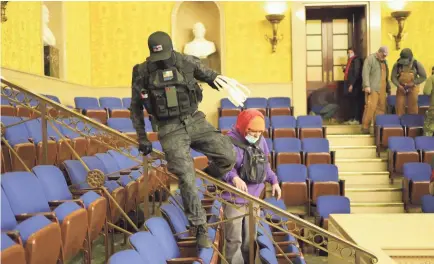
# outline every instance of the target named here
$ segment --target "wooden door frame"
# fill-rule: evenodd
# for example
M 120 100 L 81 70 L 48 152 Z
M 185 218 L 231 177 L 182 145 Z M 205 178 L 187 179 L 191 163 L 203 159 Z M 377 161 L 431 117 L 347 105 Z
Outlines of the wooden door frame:
M 339 1 L 326 3 L 322 2 L 306 2 L 291 2 L 292 34 L 292 60 L 293 94 L 292 99 L 296 116 L 307 114 L 306 72 L 307 59 L 306 42 L 306 26 L 306 7 L 315 6 L 322 6 L 327 7 L 339 5 L 350 6 L 365 6 L 367 22 L 367 55 L 378 49 L 381 45 L 381 2 L 355 1 Z

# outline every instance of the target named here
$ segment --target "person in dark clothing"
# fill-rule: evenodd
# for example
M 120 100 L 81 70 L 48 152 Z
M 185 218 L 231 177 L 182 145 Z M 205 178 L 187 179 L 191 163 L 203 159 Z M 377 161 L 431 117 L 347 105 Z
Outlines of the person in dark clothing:
M 348 60 L 344 72 L 344 94 L 348 102 L 349 107 L 348 110 L 348 118 L 350 122 L 356 121 L 361 122 L 362 118 L 364 101 L 363 100 L 362 79 L 363 59 L 356 55 L 353 48 L 349 48 L 347 51 Z
M 202 90 L 196 80 L 206 82 L 213 88 L 219 90 L 219 88 L 236 91 L 235 86 L 237 82 L 221 75 L 201 64 L 199 59 L 195 57 L 181 54 L 173 50 L 171 38 L 167 33 L 158 31 L 150 35 L 148 41 L 150 55 L 145 62 L 135 65 L 133 69 L 132 86 L 131 118 L 137 133 L 140 150 L 145 156 L 152 152 L 152 144 L 148 139 L 145 131 L 144 116 L 144 107 L 150 115 L 153 126 L 158 127 L 158 136 L 168 163 L 168 170 L 179 178 L 179 184 L 185 212 L 193 229 L 196 233 L 198 248 L 208 248 L 213 246 L 208 237 L 206 222 L 206 213 L 202 206 L 196 185 L 196 176 L 193 161 L 191 157 L 191 148 L 204 154 L 210 159 L 210 165 L 203 171 L 216 178 L 221 178 L 231 171 L 235 163 L 236 156 L 230 139 L 217 131 L 205 118 L 205 114 L 197 109 L 202 99 Z M 231 84 L 223 85 L 218 84 L 230 80 Z

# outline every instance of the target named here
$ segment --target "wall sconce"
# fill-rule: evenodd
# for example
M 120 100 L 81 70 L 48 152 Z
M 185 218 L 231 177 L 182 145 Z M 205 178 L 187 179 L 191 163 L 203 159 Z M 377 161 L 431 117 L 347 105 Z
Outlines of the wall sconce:
M 400 46 L 401 42 L 406 35 L 408 33 L 403 33 L 405 21 L 410 15 L 412 13 L 409 11 L 396 11 L 391 13 L 391 16 L 396 19 L 396 20 L 398 24 L 398 32 L 395 36 L 394 34 L 393 37 L 395 41 L 396 46 L 396 50 L 400 50 Z
M 267 2 L 269 1 L 265 2 L 266 18 L 271 24 L 272 25 L 273 33 L 272 38 L 265 34 L 265 39 L 270 42 L 272 46 L 272 50 L 273 54 L 276 50 L 276 47 L 279 41 L 283 40 L 283 35 L 278 36 L 278 25 L 284 18 L 284 12 L 286 11 L 287 7 L 287 6 L 286 2 Z
M 272 24 L 273 34 L 272 38 L 267 35 L 265 35 L 266 40 L 268 40 L 272 46 L 272 50 L 273 54 L 276 50 L 276 47 L 279 41 L 280 41 L 283 39 L 283 35 L 277 36 L 278 30 L 278 24 L 283 20 L 285 16 L 282 14 L 269 14 L 271 15 L 266 15 L 266 19 Z
M 7 3 L 10 1 L 1 1 L 1 23 L 6 22 L 7 20 L 6 13 L 6 9 Z

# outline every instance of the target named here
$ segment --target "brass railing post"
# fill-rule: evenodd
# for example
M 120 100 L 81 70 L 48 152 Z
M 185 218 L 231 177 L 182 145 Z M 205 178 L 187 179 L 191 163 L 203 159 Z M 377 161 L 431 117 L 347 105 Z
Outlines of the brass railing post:
M 255 262 L 255 250 L 256 230 L 256 220 L 253 201 L 250 201 L 248 207 L 249 213 L 249 240 L 250 238 L 249 245 L 249 264 L 254 264 Z
M 47 165 L 48 163 L 48 141 L 47 124 L 47 120 L 46 116 L 47 112 L 47 107 L 45 102 L 40 102 L 41 112 L 41 117 L 42 137 L 42 164 Z
M 145 155 L 143 155 L 143 172 L 144 178 L 143 182 L 144 186 L 144 198 L 143 202 L 144 208 L 144 218 L 145 220 L 149 219 L 149 176 L 148 161 L 148 157 Z

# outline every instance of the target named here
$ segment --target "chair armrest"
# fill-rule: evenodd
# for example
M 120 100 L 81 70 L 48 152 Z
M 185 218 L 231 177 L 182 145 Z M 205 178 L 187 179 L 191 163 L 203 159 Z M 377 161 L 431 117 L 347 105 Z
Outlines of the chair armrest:
M 282 246 L 292 245 L 296 245 L 298 243 L 295 241 L 284 241 L 280 242 L 276 242 L 277 245 Z
M 101 189 L 97 188 L 93 189 L 77 189 L 71 190 L 71 193 L 74 195 L 80 195 L 80 196 L 90 191 L 93 191 L 99 194 L 100 195 L 102 195 L 103 194 Z
M 292 106 L 290 106 L 290 115 L 293 116 L 294 116 L 294 107 Z
M 345 196 L 345 180 L 342 179 L 340 180 L 339 181 L 340 192 L 341 196 Z
M 336 153 L 333 149 L 333 151 L 330 151 L 331 160 L 331 164 L 335 164 L 335 161 Z
M 129 175 L 131 172 L 131 170 L 126 170 L 118 172 L 121 174 L 119 175 Z
M 196 244 L 196 237 L 192 236 L 187 237 L 179 238 L 180 241 L 194 241 Z
M 111 180 L 117 181 L 120 177 L 121 176 L 107 176 L 108 179 Z
M 195 257 L 188 257 L 184 258 L 179 258 L 167 260 L 167 262 L 168 264 L 173 263 L 192 263 L 196 261 L 198 261 L 198 262 L 203 264 L 203 260 L 201 258 Z
M 178 241 L 177 243 L 178 247 L 196 247 L 197 245 L 197 241 L 193 240 L 190 240 L 186 241 Z
M 39 213 L 30 213 L 15 215 L 15 217 L 17 220 L 18 221 L 23 221 L 34 216 L 41 215 L 46 217 L 54 222 L 58 222 L 58 220 L 54 212 L 43 212 Z
M 327 130 L 327 127 L 323 126 L 322 128 L 323 138 L 326 138 L 327 132 L 326 134 Z
M 20 234 L 18 230 L 15 230 L 11 231 L 6 231 L 5 233 L 14 241 L 18 244 L 23 245 L 23 243 L 21 239 Z
M 285 258 L 285 256 L 289 258 L 295 258 L 301 255 L 299 254 L 301 253 L 286 253 L 284 254 L 276 254 L 276 257 L 279 258 Z
M 70 200 L 56 200 L 50 201 L 48 202 L 50 207 L 53 206 L 58 206 L 62 204 L 62 203 L 69 202 L 74 202 L 76 203 L 83 208 L 85 208 L 83 201 L 79 199 L 74 199 Z

